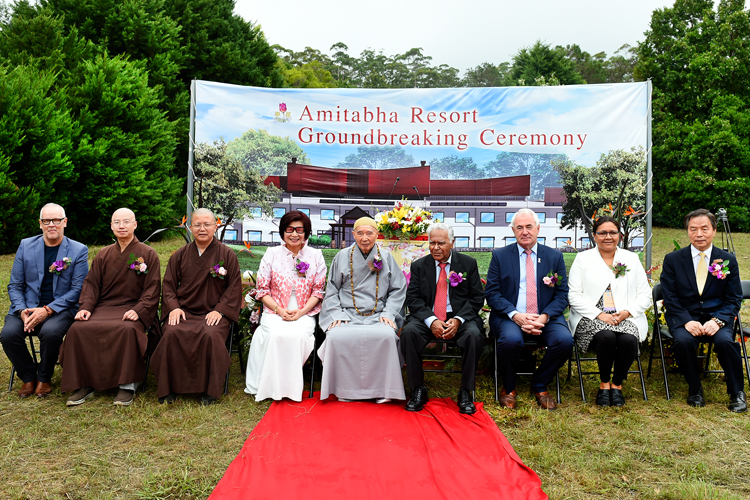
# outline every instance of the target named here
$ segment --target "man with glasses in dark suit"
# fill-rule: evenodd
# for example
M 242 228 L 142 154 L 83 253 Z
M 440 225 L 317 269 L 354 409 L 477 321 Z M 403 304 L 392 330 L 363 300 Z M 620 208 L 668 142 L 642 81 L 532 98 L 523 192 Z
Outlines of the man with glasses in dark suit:
M 0 335 L 3 349 L 23 383 L 18 397 L 26 398 L 34 394 L 39 398 L 47 396 L 51 391 L 51 379 L 63 338 L 74 320 L 83 283 L 88 271 L 88 247 L 63 235 L 67 220 L 64 209 L 58 205 L 50 203 L 41 208 L 39 223 L 43 234 L 22 240 L 15 255 L 8 290 L 11 306 Z M 41 360 L 37 367 L 26 345 L 26 338 L 30 335 L 36 335 L 39 339 Z

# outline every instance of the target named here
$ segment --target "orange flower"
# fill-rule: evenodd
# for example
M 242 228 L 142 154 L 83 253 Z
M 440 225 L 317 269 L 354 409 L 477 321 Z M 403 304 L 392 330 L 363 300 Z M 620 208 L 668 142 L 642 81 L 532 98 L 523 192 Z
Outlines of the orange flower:
M 182 220 L 181 224 L 184 225 L 186 224 L 187 220 L 187 216 L 185 215 L 184 214 Z
M 249 250 L 251 249 L 252 245 L 250 241 L 245 241 L 244 243 L 245 247 Z
M 218 218 L 217 221 L 217 226 L 221 226 L 222 222 L 220 218 Z

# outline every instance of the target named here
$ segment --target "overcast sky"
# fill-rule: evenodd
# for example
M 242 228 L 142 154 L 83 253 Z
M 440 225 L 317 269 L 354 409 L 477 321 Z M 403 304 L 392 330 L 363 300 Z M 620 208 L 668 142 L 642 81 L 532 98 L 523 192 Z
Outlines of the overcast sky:
M 617 2 L 601 0 L 484 0 L 379 0 L 368 2 L 345 0 L 236 0 L 236 12 L 248 20 L 259 23 L 269 42 L 298 52 L 309 46 L 330 54 L 329 49 L 335 42 L 342 42 L 349 46 L 349 55 L 358 56 L 363 49 L 383 50 L 389 56 L 405 52 L 414 47 L 422 47 L 425 55 L 431 56 L 433 65 L 447 64 L 463 72 L 484 62 L 499 63 L 510 60 L 520 48 L 533 45 L 537 39 L 552 45 L 578 44 L 582 49 L 592 54 L 604 51 L 609 57 L 624 44 L 634 45 L 643 40 L 654 9 L 674 5 L 670 0 L 630 0 Z

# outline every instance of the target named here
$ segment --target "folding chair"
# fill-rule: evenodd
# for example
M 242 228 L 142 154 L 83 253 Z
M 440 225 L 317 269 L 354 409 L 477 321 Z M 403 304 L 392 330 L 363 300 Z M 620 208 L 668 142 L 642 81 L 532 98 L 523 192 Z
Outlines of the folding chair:
M 547 348 L 541 340 L 531 338 L 527 335 L 524 335 L 524 347 L 523 352 L 528 356 L 532 356 L 534 351 Z M 495 401 L 499 402 L 499 376 L 498 365 L 499 367 L 498 357 L 497 340 L 493 338 L 494 350 L 494 385 Z M 559 369 L 555 374 L 557 404 L 561 404 L 561 397 Z M 516 376 L 532 376 L 534 372 L 516 372 Z M 528 362 L 529 360 L 522 356 L 518 363 Z M 569 359 L 567 363 L 571 363 Z
M 661 325 L 659 319 L 660 313 L 658 302 L 662 300 L 662 288 L 660 283 L 653 288 L 652 295 L 654 314 L 654 322 L 647 376 L 650 378 L 655 346 L 658 343 L 667 400 L 671 399 L 668 383 L 666 360 L 664 349 L 664 342 L 673 343 L 674 339 L 669 329 L 666 325 Z M 709 369 L 711 352 L 713 344 L 710 342 L 706 342 L 707 345 L 706 354 L 696 356 L 700 360 L 704 360 L 704 368 L 701 372 L 705 375 L 709 373 L 724 373 L 724 370 L 713 370 Z M 669 373 L 680 373 L 676 370 L 673 370 Z
M 574 342 L 573 354 L 576 361 L 577 368 L 582 401 L 587 402 L 585 394 L 583 375 L 598 375 L 600 371 L 582 371 L 581 362 L 593 362 L 597 361 L 597 357 L 582 357 L 580 356 L 578 344 Z M 648 401 L 645 383 L 645 378 L 643 374 L 642 365 L 640 355 L 637 355 L 636 358 L 638 370 L 628 370 L 628 374 L 639 374 L 641 384 L 643 397 L 644 401 Z
M 230 358 L 230 366 L 227 371 L 225 378 L 224 395 L 226 396 L 228 392 L 229 377 L 231 370 L 231 357 L 233 350 L 233 343 L 234 337 L 239 329 L 237 321 L 230 324 L 230 328 L 226 343 L 227 348 Z M 239 357 L 241 366 L 242 366 L 242 356 L 240 353 Z M 241 367 L 241 372 L 245 373 L 244 372 Z M 241 350 L 241 346 L 239 349 Z
M 318 349 L 325 339 L 324 333 L 320 327 L 318 320 L 318 316 L 315 317 L 316 323 L 314 332 L 315 342 L 314 347 L 310 355 L 311 361 L 311 373 L 309 393 L 309 398 L 312 398 L 314 394 L 314 386 L 316 369 L 318 356 L 317 357 Z
M 30 345 L 32 354 L 32 358 L 37 368 L 39 363 L 40 362 L 38 358 L 39 356 L 36 350 L 34 345 L 33 338 L 36 335 L 32 333 L 28 333 L 27 336 L 29 340 Z M 10 379 L 9 381 L 8 392 L 12 391 L 14 384 L 15 373 L 16 373 L 14 365 L 11 365 Z
M 734 326 L 735 327 L 734 331 L 735 335 L 739 335 L 739 340 L 741 348 L 741 354 L 743 358 L 749 383 L 750 381 L 750 361 L 748 355 L 747 348 L 744 339 L 745 336 L 750 337 L 750 327 L 743 327 L 740 315 L 738 312 L 738 316 Z M 742 280 L 743 301 L 750 299 L 750 280 Z

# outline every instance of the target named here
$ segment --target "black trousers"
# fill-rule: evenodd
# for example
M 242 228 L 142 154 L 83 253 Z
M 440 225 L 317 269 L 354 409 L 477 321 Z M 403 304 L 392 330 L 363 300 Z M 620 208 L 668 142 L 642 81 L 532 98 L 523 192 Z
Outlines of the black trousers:
M 429 343 L 436 339 L 430 330 L 423 321 L 412 319 L 406 323 L 402 331 L 400 339 L 400 347 L 406 363 L 407 371 L 407 383 L 412 390 L 424 384 L 424 374 L 422 366 L 422 352 Z M 475 390 L 475 378 L 477 366 L 485 338 L 475 321 L 466 321 L 460 325 L 456 334 L 453 338 L 462 351 L 462 371 L 461 388 L 471 391 Z
M 725 372 L 725 377 L 727 388 L 727 393 L 732 397 L 744 388 L 744 380 L 740 350 L 740 345 L 735 341 L 731 325 L 727 324 L 713 336 L 705 336 L 693 337 L 683 326 L 673 330 L 675 356 L 678 364 L 689 386 L 690 394 L 694 393 L 701 387 L 699 366 L 696 351 L 700 342 L 713 342 L 713 347 L 721 366 Z
M 611 371 L 614 363 L 614 372 L 612 375 L 612 384 L 616 386 L 621 386 L 638 352 L 638 338 L 628 333 L 620 332 L 615 332 L 608 330 L 602 330 L 596 333 L 592 342 L 595 346 L 601 382 L 609 382 Z
M 65 310 L 49 317 L 36 327 L 31 333 L 39 338 L 40 365 L 37 367 L 26 345 L 26 339 L 30 334 L 23 331 L 23 321 L 15 315 L 7 315 L 0 336 L 3 349 L 10 361 L 14 366 L 19 377 L 25 383 L 35 381 L 49 383 L 54 372 L 61 344 L 66 333 L 74 320 L 74 316 L 70 310 Z

